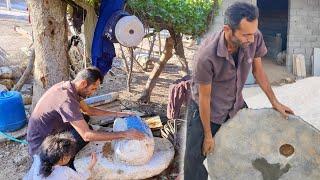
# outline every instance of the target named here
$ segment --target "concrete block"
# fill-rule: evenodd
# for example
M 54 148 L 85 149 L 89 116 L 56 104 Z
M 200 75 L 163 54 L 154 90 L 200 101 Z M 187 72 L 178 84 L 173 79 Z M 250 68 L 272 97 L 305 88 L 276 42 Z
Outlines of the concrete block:
M 311 56 L 313 53 L 313 48 L 306 48 L 306 54 L 305 52 L 306 57 L 311 57 Z
M 316 41 L 318 42 L 312 42 L 312 47 L 320 47 L 320 41 Z
M 319 22 L 320 22 L 320 17 L 313 17 L 312 20 L 312 22 L 316 23 Z M 315 24 L 315 25 L 316 25 L 317 24 Z
M 320 48 L 314 48 L 313 63 L 313 75 L 316 76 L 320 76 Z
M 312 31 L 311 29 L 307 29 L 306 26 L 302 27 L 298 28 L 300 27 L 295 27 L 296 24 L 292 24 L 291 27 L 290 31 L 289 29 L 289 34 L 294 35 L 312 35 Z M 303 23 L 303 21 L 299 21 L 298 23 Z
M 296 56 L 298 55 L 294 54 L 291 56 L 293 57 L 292 62 L 292 72 L 295 76 L 297 73 L 297 72 L 296 69 L 297 71 L 296 66 Z
M 292 47 L 300 47 L 301 45 L 301 43 L 299 42 L 290 42 L 289 46 Z M 310 45 L 311 45 L 311 44 L 310 43 Z
M 300 77 L 305 78 L 306 76 L 306 69 L 305 60 L 304 56 L 302 56 L 299 63 L 300 75 Z
M 316 42 L 317 40 L 317 38 L 315 36 L 311 35 L 307 36 L 305 36 L 305 40 L 309 42 Z
M 291 7 L 289 8 L 301 8 L 305 7 L 307 2 L 304 0 L 301 0 L 297 1 L 290 1 Z
M 308 2 L 308 5 L 317 6 L 319 5 L 319 0 L 308 0 L 307 4 Z
M 292 22 L 300 22 L 301 21 L 301 17 L 297 15 L 296 15 L 289 17 L 289 20 Z
M 317 28 L 313 28 L 312 31 L 312 35 L 319 36 L 320 34 L 320 30 Z M 320 22 L 319 21 L 319 23 L 320 23 Z
M 293 51 L 295 54 L 305 54 L 305 48 L 294 48 Z
M 315 10 L 311 11 L 308 13 L 310 17 L 319 17 L 319 12 L 317 11 L 313 11 Z
M 312 66 L 311 70 L 311 74 L 314 75 L 314 67 L 313 69 L 314 65 L 314 56 L 312 54 L 311 59 L 311 68 Z
M 301 43 L 301 47 L 303 48 L 312 47 L 312 42 L 305 41 Z
M 298 76 L 298 77 L 302 78 L 306 77 L 306 71 L 305 58 L 303 54 L 297 54 L 293 56 L 293 71 L 294 75 Z

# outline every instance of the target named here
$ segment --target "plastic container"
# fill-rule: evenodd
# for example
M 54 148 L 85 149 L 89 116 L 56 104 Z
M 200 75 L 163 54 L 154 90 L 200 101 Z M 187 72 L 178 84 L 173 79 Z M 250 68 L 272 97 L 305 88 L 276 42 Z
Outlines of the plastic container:
M 25 125 L 27 121 L 22 97 L 20 93 L 16 91 L 1 91 L 0 94 L 0 131 L 9 132 L 15 131 L 22 128 Z

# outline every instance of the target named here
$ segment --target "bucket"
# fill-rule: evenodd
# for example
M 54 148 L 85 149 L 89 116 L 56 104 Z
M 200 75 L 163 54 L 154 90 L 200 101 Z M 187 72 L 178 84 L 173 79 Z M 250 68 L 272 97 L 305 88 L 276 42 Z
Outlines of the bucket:
M 22 128 L 26 123 L 26 116 L 22 97 L 20 93 L 16 91 L 1 91 L 0 94 L 0 131 L 9 132 L 15 131 Z

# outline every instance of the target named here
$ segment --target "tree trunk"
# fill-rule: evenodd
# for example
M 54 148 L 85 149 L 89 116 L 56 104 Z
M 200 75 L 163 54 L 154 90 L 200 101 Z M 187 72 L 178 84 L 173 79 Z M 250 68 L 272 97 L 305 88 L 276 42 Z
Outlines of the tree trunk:
M 167 37 L 165 44 L 164 51 L 161 56 L 159 63 L 155 65 L 150 75 L 146 84 L 146 86 L 140 98 L 139 97 L 139 102 L 146 103 L 148 103 L 150 100 L 151 93 L 156 84 L 156 81 L 159 76 L 160 75 L 168 60 L 172 57 L 173 53 L 172 53 L 174 45 L 174 41 L 170 36 L 168 39 Z
M 30 11 L 32 27 L 34 39 L 35 58 L 34 75 L 33 100 L 32 109 L 45 91 L 53 85 L 64 80 L 68 80 L 68 71 L 67 48 L 67 34 L 66 11 L 67 4 L 63 1 L 59 0 L 28 0 Z
M 131 47 L 129 48 L 130 56 L 130 69 L 128 73 L 127 84 L 127 91 L 130 92 L 131 92 L 131 82 L 132 78 L 133 62 L 134 56 L 133 52 L 133 48 Z
M 184 76 L 188 74 L 189 74 L 189 70 L 188 65 L 184 52 L 183 42 L 182 39 L 182 35 L 179 33 L 170 32 L 171 37 L 173 37 L 174 41 L 174 46 L 177 57 L 180 62 L 182 66 L 183 77 Z
M 156 34 L 154 34 L 152 38 L 152 40 L 150 44 L 150 48 L 148 52 L 148 61 L 146 64 L 145 68 L 144 66 L 144 71 L 146 71 L 148 67 L 148 63 L 149 62 L 151 61 L 151 55 L 153 51 L 154 46 L 156 39 Z
M 20 91 L 23 86 L 29 77 L 32 72 L 34 65 L 35 56 L 35 52 L 33 48 L 31 50 L 31 57 L 30 55 L 28 65 L 23 74 L 19 80 L 13 88 L 14 91 Z

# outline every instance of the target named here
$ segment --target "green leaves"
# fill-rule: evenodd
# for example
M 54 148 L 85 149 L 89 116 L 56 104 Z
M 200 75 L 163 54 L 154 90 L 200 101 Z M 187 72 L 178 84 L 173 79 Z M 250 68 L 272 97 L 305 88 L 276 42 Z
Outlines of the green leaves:
M 208 25 L 207 19 L 213 8 L 214 1 L 222 1 L 220 0 L 127 0 L 127 5 L 133 12 L 136 15 L 140 18 L 144 18 L 150 22 L 155 21 L 160 22 L 164 24 L 170 24 L 173 28 L 175 32 L 179 32 L 184 34 L 191 35 L 196 37 L 199 36 L 206 31 Z M 93 5 L 101 0 L 82 0 L 91 5 Z M 161 29 L 161 27 L 152 27 L 156 29 Z
M 163 23 L 172 24 L 173 28 L 177 32 L 194 36 L 198 36 L 202 34 L 207 28 L 208 24 L 207 19 L 209 14 L 213 8 L 214 0 L 128 0 L 127 2 L 130 9 L 132 9 L 137 16 L 142 15 L 150 21 L 152 21 L 156 19 L 160 19 Z M 160 27 L 153 27 L 157 29 L 160 29 Z

